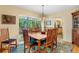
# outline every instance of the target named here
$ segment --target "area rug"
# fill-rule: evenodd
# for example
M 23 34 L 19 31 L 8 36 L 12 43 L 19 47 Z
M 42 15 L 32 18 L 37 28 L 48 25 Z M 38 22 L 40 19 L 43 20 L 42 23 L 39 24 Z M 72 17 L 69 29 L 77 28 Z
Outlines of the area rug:
M 60 43 L 58 41 L 57 46 L 57 48 L 55 49 L 52 49 L 54 50 L 50 53 L 71 53 L 72 48 L 72 44 L 68 44 Z M 24 44 L 19 44 L 17 48 L 15 48 L 15 47 L 11 49 L 11 53 L 24 53 Z M 51 49 L 48 48 L 48 49 L 49 54 Z M 26 51 L 27 54 L 28 50 L 28 48 Z M 35 48 L 37 48 L 36 46 Z

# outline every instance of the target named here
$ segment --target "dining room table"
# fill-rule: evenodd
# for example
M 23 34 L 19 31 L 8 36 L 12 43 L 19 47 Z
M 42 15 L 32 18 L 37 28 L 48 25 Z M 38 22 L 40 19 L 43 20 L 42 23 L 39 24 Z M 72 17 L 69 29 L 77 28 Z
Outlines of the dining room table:
M 42 40 L 48 36 L 45 34 L 43 34 L 39 32 L 37 33 L 29 33 L 29 37 L 31 37 L 35 39 L 37 39 L 38 45 L 38 51 L 40 54 L 40 52 L 41 40 Z

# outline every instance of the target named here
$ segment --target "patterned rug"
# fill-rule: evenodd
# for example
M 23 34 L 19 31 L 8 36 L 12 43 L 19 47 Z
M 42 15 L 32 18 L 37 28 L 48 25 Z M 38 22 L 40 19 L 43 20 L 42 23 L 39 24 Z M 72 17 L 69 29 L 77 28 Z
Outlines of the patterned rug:
M 72 48 L 72 44 L 71 43 L 67 43 L 63 42 L 63 37 L 59 36 L 58 35 L 57 42 L 57 48 L 53 49 L 53 51 L 51 53 L 71 53 Z M 23 41 L 22 43 L 23 39 L 23 36 L 21 34 L 19 38 L 18 38 L 21 43 L 22 41 L 21 45 L 20 43 L 17 48 L 12 48 L 11 53 L 24 53 L 24 46 Z M 45 49 L 48 51 L 49 54 L 51 50 L 50 48 Z M 35 49 L 39 48 L 37 47 L 36 45 Z M 26 51 L 28 54 L 28 49 Z M 42 46 L 41 48 L 43 48 Z M 33 52 L 32 50 L 31 52 Z
M 68 44 L 62 43 L 58 43 L 57 46 L 56 52 L 59 53 L 71 53 L 72 51 L 71 52 L 72 48 L 72 44 L 66 43 Z
M 72 44 L 65 43 L 67 44 L 63 43 L 57 43 L 57 48 L 55 49 L 53 49 L 52 53 L 66 53 L 71 53 L 72 48 Z M 24 45 L 23 44 L 19 44 L 17 48 L 12 48 L 11 53 L 24 53 Z M 49 48 L 47 49 L 48 53 L 51 53 L 50 50 L 52 49 Z M 28 49 L 27 48 L 26 53 L 28 53 Z M 36 48 L 37 48 L 37 47 L 36 46 Z M 31 52 L 32 52 L 32 51 L 31 50 Z

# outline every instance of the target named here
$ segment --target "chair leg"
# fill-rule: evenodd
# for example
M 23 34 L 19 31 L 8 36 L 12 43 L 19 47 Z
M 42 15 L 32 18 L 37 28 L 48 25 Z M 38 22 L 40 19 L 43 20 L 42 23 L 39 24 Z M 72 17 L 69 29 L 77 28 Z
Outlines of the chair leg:
M 26 49 L 24 47 L 24 53 L 26 53 Z
M 53 44 L 52 42 L 51 49 L 51 53 L 53 50 Z
M 8 53 L 12 52 L 11 51 L 10 45 L 8 45 Z
M 16 45 L 15 43 L 17 49 L 17 39 L 16 41 Z
M 26 49 L 27 49 L 29 48 L 24 48 L 24 53 L 26 53 Z M 30 53 L 30 47 L 28 52 Z
M 1 42 L 1 52 L 3 52 L 3 49 L 2 51 L 3 47 Z
M 29 49 L 29 54 L 30 52 L 30 47 Z
M 57 40 L 55 46 L 56 44 L 56 49 L 57 47 Z

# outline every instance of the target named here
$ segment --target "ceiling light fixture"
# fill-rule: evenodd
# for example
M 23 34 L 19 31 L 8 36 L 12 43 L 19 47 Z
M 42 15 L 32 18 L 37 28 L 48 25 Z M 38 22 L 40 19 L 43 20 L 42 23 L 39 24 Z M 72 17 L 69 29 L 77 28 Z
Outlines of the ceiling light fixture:
M 42 20 L 46 19 L 45 18 L 44 11 L 44 5 L 42 5 Z

